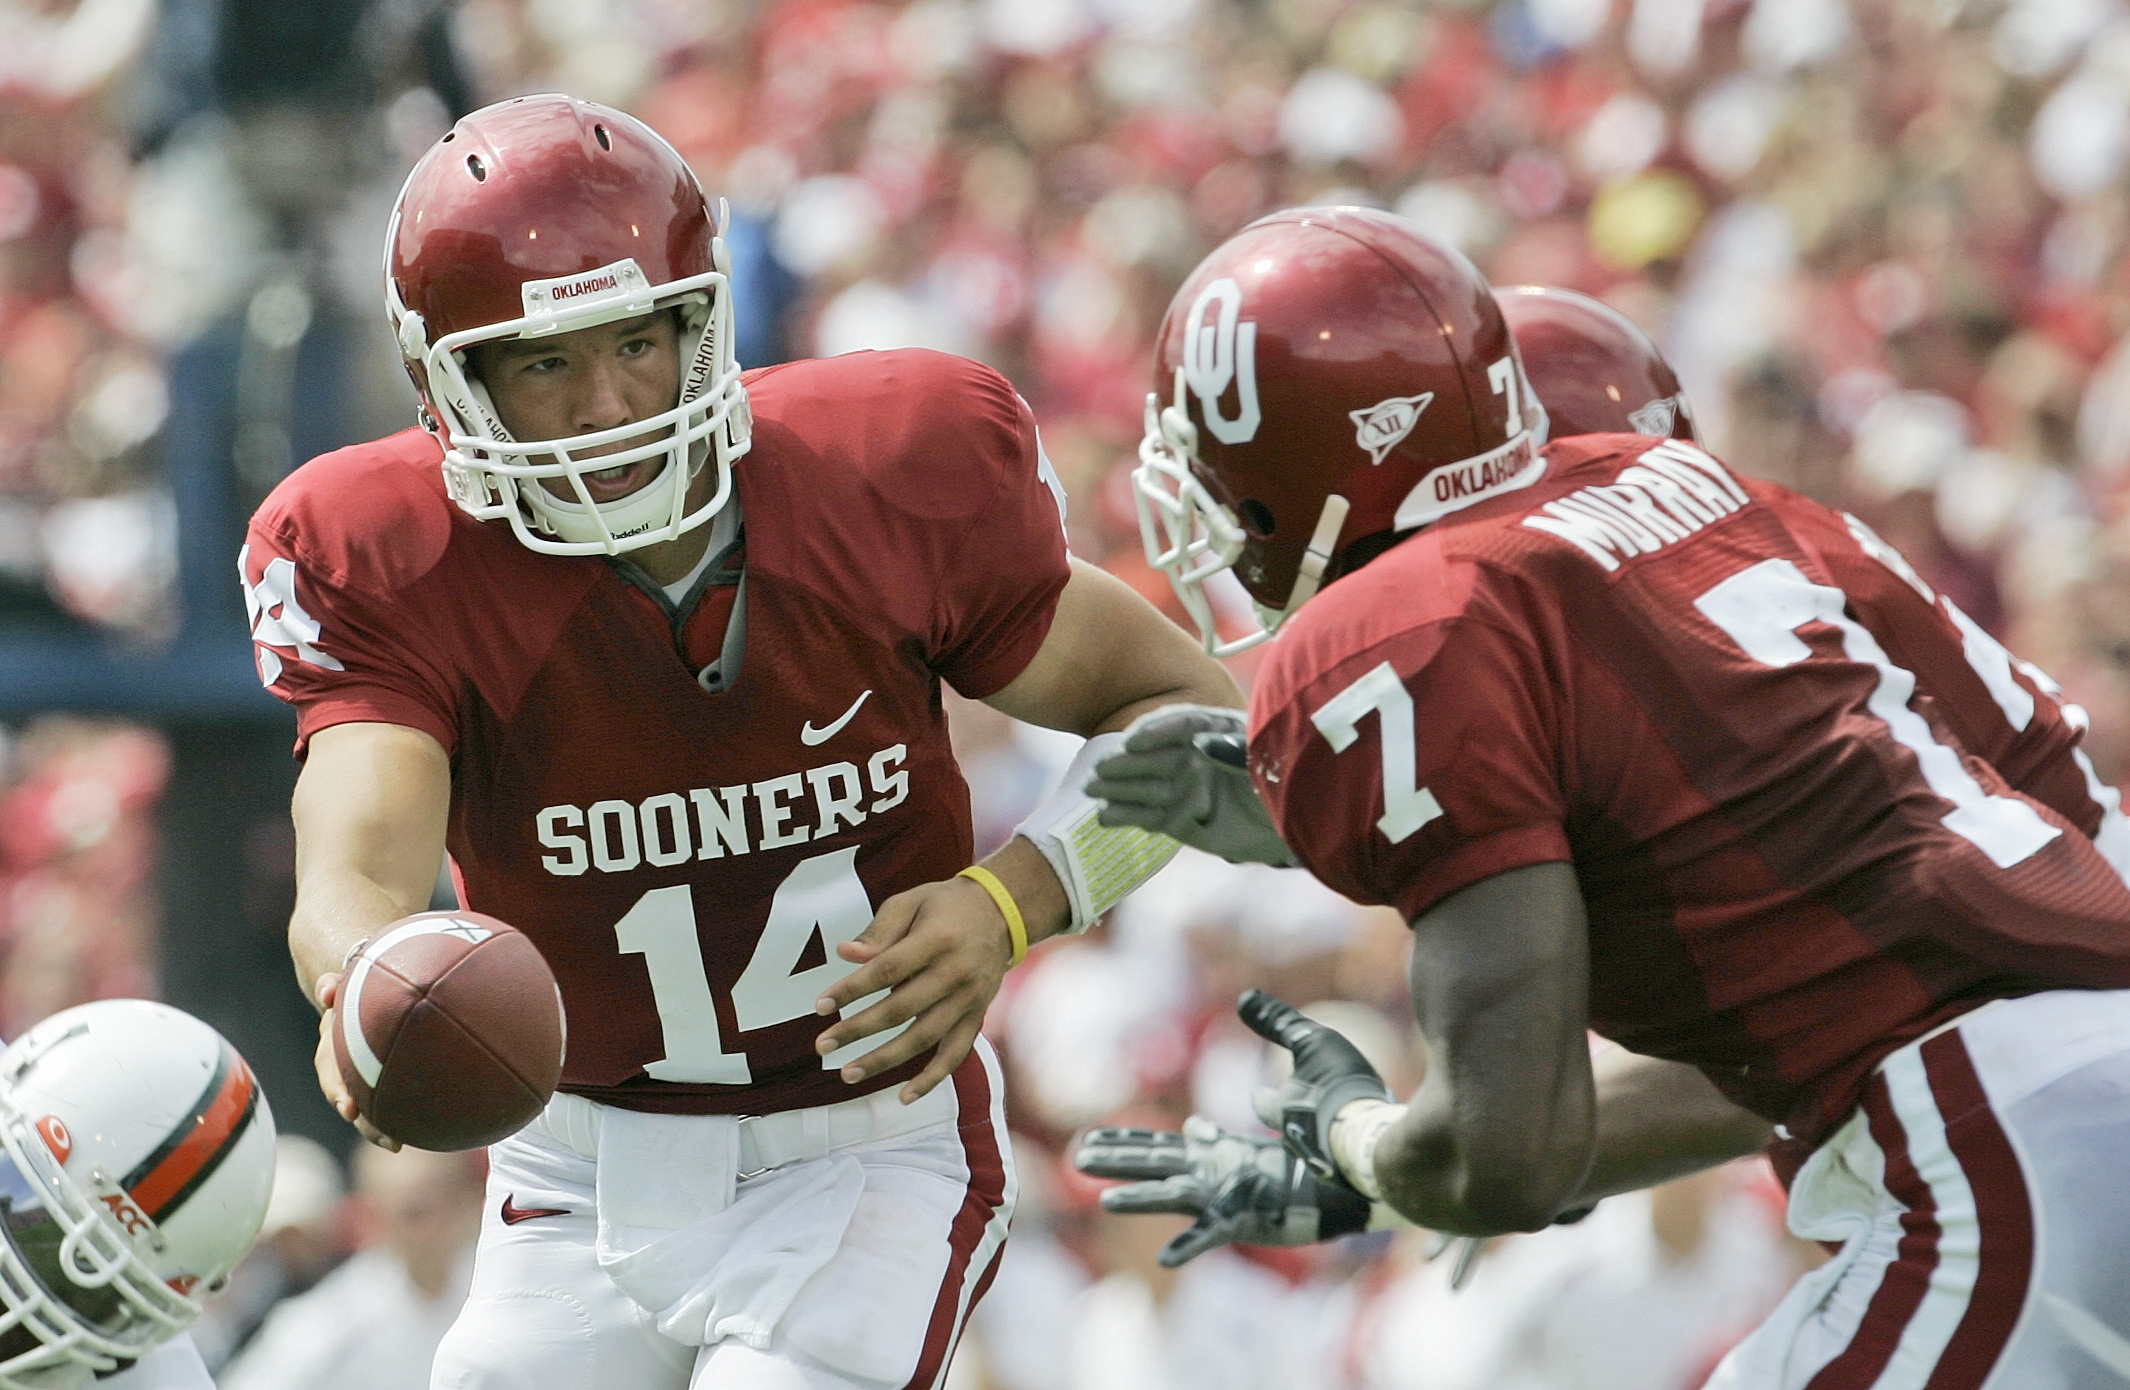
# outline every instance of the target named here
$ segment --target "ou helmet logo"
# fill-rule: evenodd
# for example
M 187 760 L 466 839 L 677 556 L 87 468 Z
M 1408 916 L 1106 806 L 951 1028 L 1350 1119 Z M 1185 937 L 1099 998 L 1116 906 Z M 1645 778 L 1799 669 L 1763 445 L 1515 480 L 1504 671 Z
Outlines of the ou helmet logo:
M 1237 322 L 1243 294 L 1234 278 L 1224 277 L 1206 285 L 1193 303 L 1186 320 L 1181 374 L 1199 398 L 1206 426 L 1219 441 L 1232 445 L 1251 441 L 1261 421 L 1254 367 L 1255 322 Z M 1223 416 L 1221 402 L 1231 383 L 1237 387 L 1238 409 L 1234 418 Z M 1206 322 L 1208 311 L 1218 306 L 1213 323 Z

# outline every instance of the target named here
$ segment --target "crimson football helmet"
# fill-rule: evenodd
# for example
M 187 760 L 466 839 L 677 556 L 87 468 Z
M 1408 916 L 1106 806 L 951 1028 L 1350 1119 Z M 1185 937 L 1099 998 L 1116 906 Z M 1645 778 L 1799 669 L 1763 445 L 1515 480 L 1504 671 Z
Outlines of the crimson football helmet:
M 0 1390 L 76 1384 L 124 1366 L 187 1327 L 250 1247 L 264 1218 L 274 1174 L 275 1134 L 270 1108 L 243 1058 L 208 1025 L 176 1009 L 143 1000 L 106 1000 L 66 1010 L 38 1023 L 0 1055 Z
M 1596 299 L 1565 289 L 1527 285 L 1494 290 L 1494 296 L 1508 323 L 1537 396 L 1545 405 L 1554 439 L 1592 433 L 1628 433 L 1698 442 L 1688 401 L 1673 370 L 1649 335 L 1623 314 Z
M 386 303 L 429 427 L 444 445 L 446 487 L 459 506 L 479 520 L 507 519 L 519 541 L 539 552 L 564 555 L 615 554 L 674 538 L 715 516 L 731 497 L 731 465 L 749 448 L 751 423 L 734 348 L 729 258 L 714 214 L 688 164 L 649 127 L 622 112 L 562 95 L 541 95 L 493 104 L 462 119 L 416 164 L 400 194 L 385 242 Z M 668 308 L 680 312 L 682 376 L 675 406 L 640 422 L 563 439 L 516 440 L 504 428 L 482 383 L 467 370 L 468 348 L 483 342 L 558 334 Z M 653 479 L 625 497 L 597 503 L 582 476 L 658 456 L 668 461 Z M 709 498 L 690 511 L 689 487 L 706 463 L 718 470 Z M 571 496 L 556 496 L 542 482 L 563 479 Z
M 1397 216 L 1358 207 L 1292 209 L 1258 220 L 1215 250 L 1179 289 L 1160 328 L 1156 378 L 1174 397 L 1149 396 L 1135 489 L 1148 560 L 1168 574 L 1210 652 L 1223 657 L 1264 640 L 1325 582 L 1372 555 L 1383 540 L 1539 478 L 1546 421 L 1524 378 L 1517 348 L 1483 277 L 1462 255 Z M 1222 642 L 1203 584 L 1231 566 L 1255 602 L 1264 630 Z

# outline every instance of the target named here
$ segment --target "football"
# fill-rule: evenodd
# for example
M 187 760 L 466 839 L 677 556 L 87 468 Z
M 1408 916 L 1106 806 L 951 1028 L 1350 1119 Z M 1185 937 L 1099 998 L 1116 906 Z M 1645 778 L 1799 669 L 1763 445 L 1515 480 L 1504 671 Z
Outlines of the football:
M 416 1148 L 449 1151 L 486 1146 L 520 1129 L 544 1107 L 560 1078 L 565 1037 L 562 1004 L 552 972 L 531 940 L 501 921 L 474 912 L 421 913 L 394 922 L 354 956 L 340 986 L 333 1032 L 339 1069 L 363 1117 L 384 1134 Z

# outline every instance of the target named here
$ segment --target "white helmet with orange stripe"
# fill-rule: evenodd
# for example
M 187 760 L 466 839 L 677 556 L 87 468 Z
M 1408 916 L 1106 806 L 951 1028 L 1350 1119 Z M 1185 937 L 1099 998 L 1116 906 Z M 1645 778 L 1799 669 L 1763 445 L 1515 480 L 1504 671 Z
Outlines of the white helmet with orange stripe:
M 249 1247 L 261 1226 L 273 1178 L 276 1139 L 270 1109 L 245 1061 L 214 1029 L 177 1009 L 141 1000 L 111 1000 L 65 1010 L 39 1023 L 0 1055 L 0 1390 L 64 1388 L 123 1366 L 188 1326 Z

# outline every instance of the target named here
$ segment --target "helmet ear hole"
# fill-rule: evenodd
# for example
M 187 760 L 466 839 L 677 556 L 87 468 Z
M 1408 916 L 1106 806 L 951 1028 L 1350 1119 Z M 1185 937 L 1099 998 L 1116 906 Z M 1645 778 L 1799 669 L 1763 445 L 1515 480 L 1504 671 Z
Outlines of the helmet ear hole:
M 594 125 L 594 136 L 603 150 L 611 151 L 612 145 L 606 128 L 602 125 Z
M 485 182 L 487 172 L 484 164 L 478 156 L 470 154 L 466 158 L 466 166 L 477 182 Z
M 1259 538 L 1269 538 L 1276 532 L 1276 519 L 1269 506 L 1257 498 L 1244 498 L 1237 505 L 1246 529 Z

